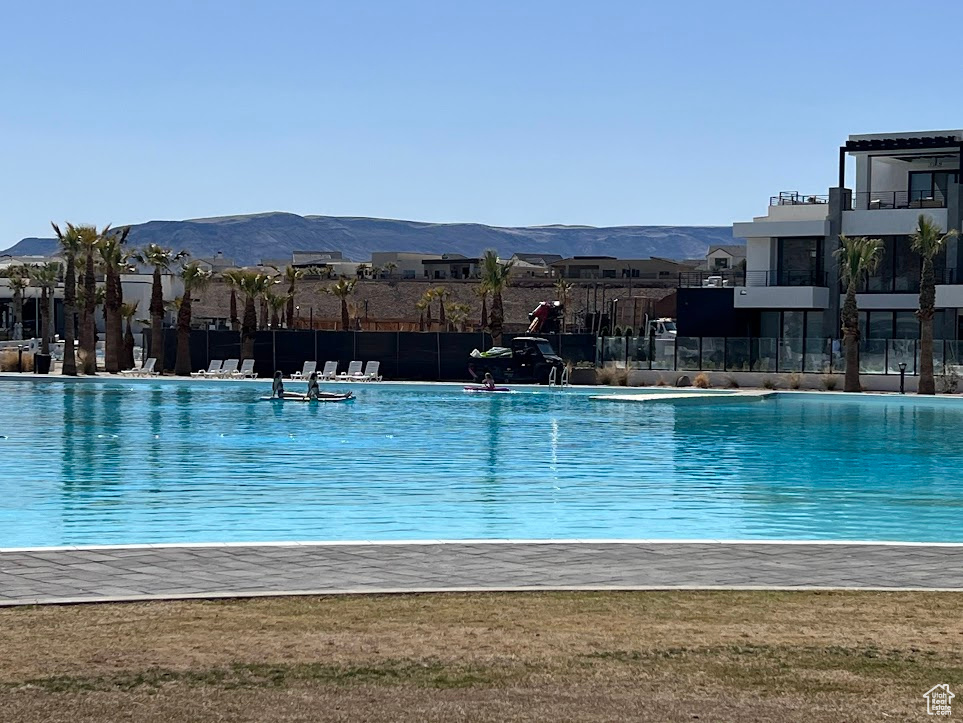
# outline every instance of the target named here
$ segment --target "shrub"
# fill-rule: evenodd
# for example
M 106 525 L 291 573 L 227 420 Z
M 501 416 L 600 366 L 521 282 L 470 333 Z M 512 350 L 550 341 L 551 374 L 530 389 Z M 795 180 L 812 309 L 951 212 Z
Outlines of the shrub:
M 704 372 L 696 376 L 693 382 L 694 386 L 699 387 L 697 388 L 707 389 L 711 387 L 710 377 Z
M 762 382 L 762 386 L 766 389 L 771 390 L 776 388 L 776 383 L 774 379 L 769 376 L 765 376 Z
M 827 391 L 831 391 L 835 390 L 838 386 L 839 381 L 837 377 L 830 374 L 826 374 L 821 377 L 821 382 L 823 389 Z
M 626 386 L 627 382 L 628 374 L 627 370 L 610 367 L 604 367 L 597 370 L 596 375 L 598 384 L 616 386 Z
M 737 389 L 741 387 L 738 381 L 734 376 L 730 374 L 726 378 L 727 387 L 730 388 Z
M 958 389 L 960 378 L 956 371 L 952 369 L 948 369 L 944 374 L 940 376 L 937 380 L 940 394 L 955 394 Z
M 786 376 L 786 381 L 788 389 L 797 390 L 801 387 L 801 375 L 796 372 L 792 372 Z
M 0 371 L 7 372 L 18 372 L 18 360 L 19 352 L 15 349 L 5 349 L 0 352 Z M 33 354 L 24 353 L 22 358 L 23 372 L 33 372 Z
M 667 386 L 667 383 L 663 376 L 663 375 L 660 374 L 658 380 L 656 384 L 656 386 L 660 387 L 664 387 Z

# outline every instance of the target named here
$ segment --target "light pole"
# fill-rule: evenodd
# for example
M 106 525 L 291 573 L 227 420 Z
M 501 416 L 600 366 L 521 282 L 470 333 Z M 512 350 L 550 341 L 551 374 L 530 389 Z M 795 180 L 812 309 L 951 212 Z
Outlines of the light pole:
M 905 388 L 904 384 L 905 378 L 906 362 L 899 362 L 898 366 L 900 373 L 900 394 L 905 394 Z

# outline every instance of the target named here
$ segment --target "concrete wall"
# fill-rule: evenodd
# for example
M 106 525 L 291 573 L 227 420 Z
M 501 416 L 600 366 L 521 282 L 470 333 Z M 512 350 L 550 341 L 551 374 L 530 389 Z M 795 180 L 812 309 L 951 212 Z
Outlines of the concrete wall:
M 734 308 L 771 309 L 826 309 L 829 304 L 829 290 L 825 287 L 803 286 L 768 286 L 751 286 L 747 287 L 735 287 L 734 292 Z
M 921 213 L 929 217 L 943 229 L 946 229 L 947 217 L 947 209 L 893 209 L 855 210 L 843 211 L 843 233 L 848 236 L 909 235 L 915 230 L 918 217 Z

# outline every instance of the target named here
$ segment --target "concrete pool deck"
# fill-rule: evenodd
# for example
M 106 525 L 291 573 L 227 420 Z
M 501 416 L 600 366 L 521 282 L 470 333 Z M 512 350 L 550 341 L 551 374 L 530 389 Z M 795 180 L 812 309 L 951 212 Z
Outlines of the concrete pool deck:
M 828 542 L 672 541 L 449 541 L 146 545 L 0 549 L 0 606 L 297 595 L 481 591 L 700 589 L 822 589 L 963 591 L 963 544 Z

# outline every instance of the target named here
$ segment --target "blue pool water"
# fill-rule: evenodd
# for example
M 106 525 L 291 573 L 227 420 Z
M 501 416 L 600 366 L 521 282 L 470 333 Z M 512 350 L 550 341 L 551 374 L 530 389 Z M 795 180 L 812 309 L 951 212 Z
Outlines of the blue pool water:
M 912 397 L 850 400 L 840 396 L 781 395 L 771 400 L 722 405 L 622 404 L 589 400 L 587 391 L 530 390 L 508 395 L 470 395 L 453 386 L 354 384 L 357 402 L 317 405 L 255 401 L 268 387 L 243 383 L 113 382 L 0 382 L 0 547 L 206 541 L 459 539 L 476 538 L 829 539 L 963 541 L 962 448 L 955 435 L 963 426 L 963 406 L 953 400 L 922 401 Z

